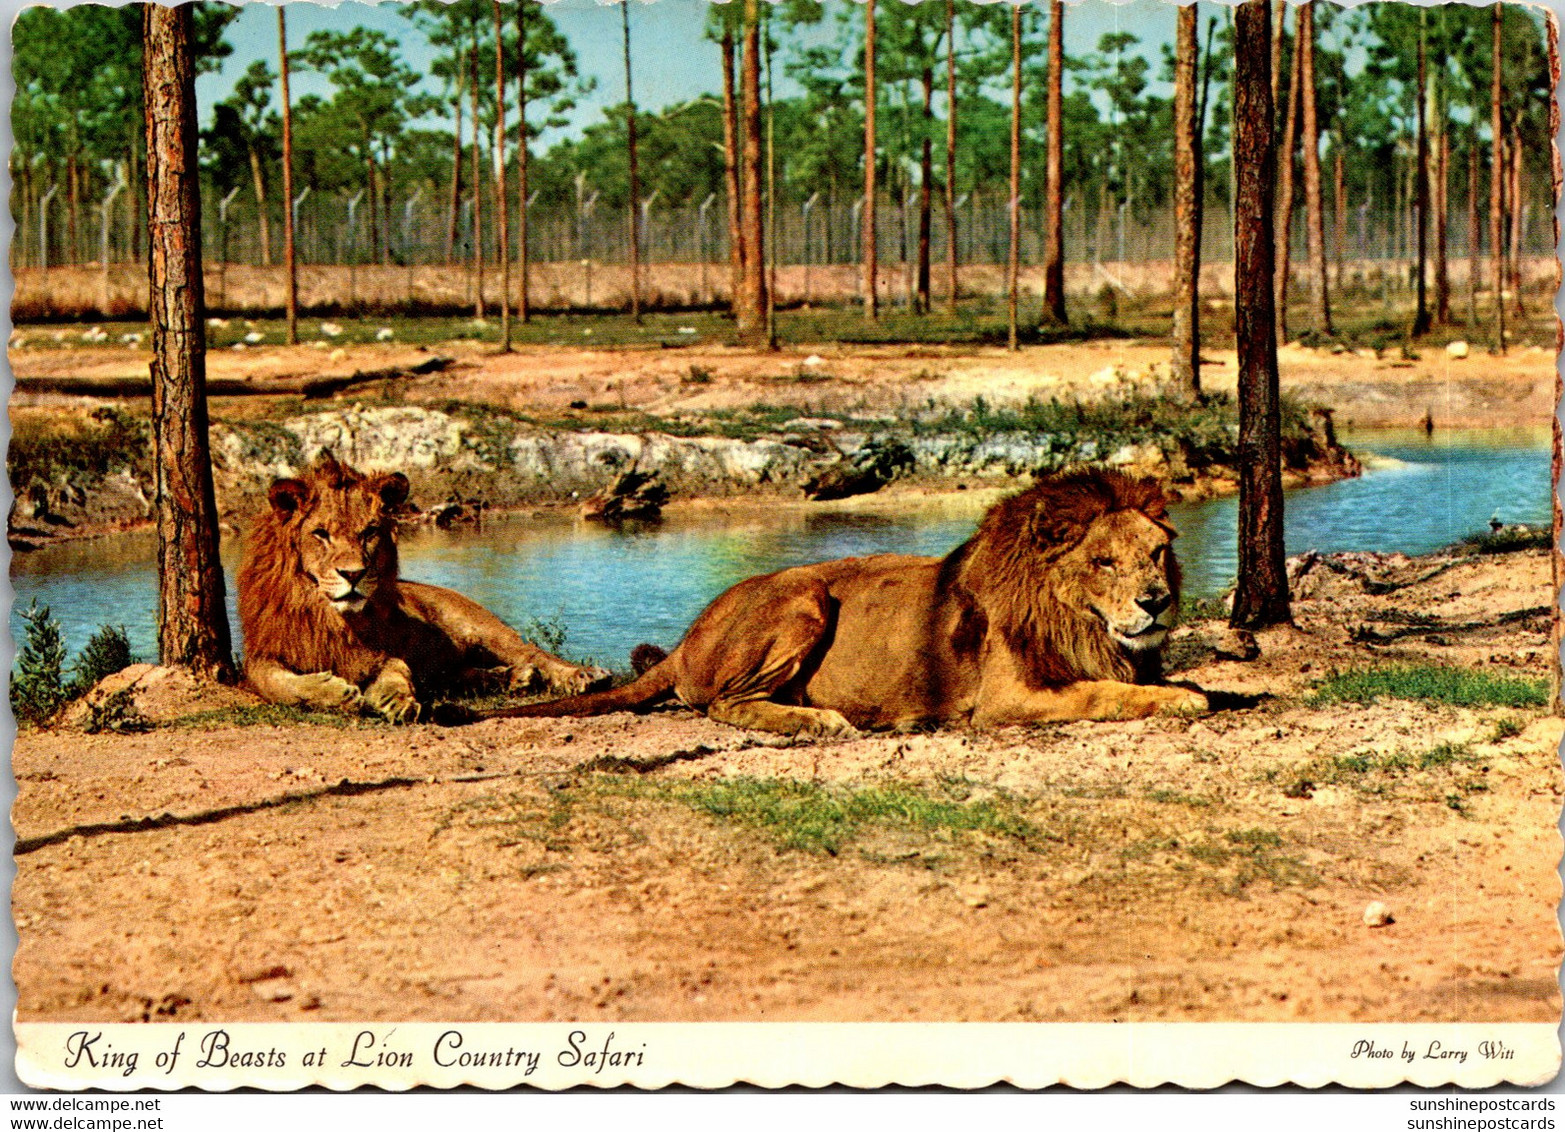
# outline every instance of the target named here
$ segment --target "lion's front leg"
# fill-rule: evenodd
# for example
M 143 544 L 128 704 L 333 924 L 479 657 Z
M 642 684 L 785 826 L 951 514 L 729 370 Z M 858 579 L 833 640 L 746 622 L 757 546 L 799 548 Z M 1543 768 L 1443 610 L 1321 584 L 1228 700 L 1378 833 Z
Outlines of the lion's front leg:
M 363 692 L 363 700 L 366 706 L 391 722 L 400 724 L 415 722 L 419 716 L 420 706 L 416 698 L 410 668 L 403 660 L 390 658 Z
M 1080 681 L 1057 689 L 1007 689 L 1001 693 L 981 698 L 973 717 L 974 724 L 981 727 L 1014 724 L 1084 720 L 1104 721 L 1143 718 L 1158 714 L 1193 714 L 1208 711 L 1208 699 L 1199 692 L 1182 687 L 1132 684 L 1114 681 Z
M 362 693 L 356 685 L 328 671 L 296 673 L 273 660 L 255 660 L 246 665 L 246 675 L 257 692 L 270 702 L 319 710 L 356 711 L 362 704 Z

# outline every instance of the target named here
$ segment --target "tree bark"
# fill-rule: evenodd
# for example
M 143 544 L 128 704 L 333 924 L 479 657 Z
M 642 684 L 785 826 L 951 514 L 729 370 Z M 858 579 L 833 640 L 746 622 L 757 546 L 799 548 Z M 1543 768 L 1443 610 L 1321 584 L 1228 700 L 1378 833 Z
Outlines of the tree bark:
M 1478 309 L 1477 298 L 1480 269 L 1480 249 L 1481 241 L 1478 210 L 1478 146 L 1475 126 L 1470 147 L 1467 182 L 1468 272 L 1468 320 L 1470 327 L 1476 330 L 1478 326 Z
M 1010 136 L 1010 174 L 1008 199 L 1009 233 L 1007 268 L 1008 300 L 1008 346 L 1013 351 L 1018 349 L 1019 247 L 1020 231 L 1020 158 L 1021 82 L 1021 6 L 1015 4 L 1011 10 L 1012 98 Z
M 1063 0 L 1051 0 L 1048 57 L 1046 182 L 1046 201 L 1047 215 L 1045 239 L 1044 308 L 1046 319 L 1057 325 L 1065 325 L 1067 321 L 1063 274 L 1063 185 L 1062 181 L 1063 141 L 1062 133 L 1063 45 Z
M 1176 8 L 1175 84 L 1173 113 L 1175 133 L 1174 150 L 1175 280 L 1174 292 L 1172 373 L 1175 386 L 1191 398 L 1200 392 L 1199 257 L 1197 219 L 1201 203 L 1197 198 L 1198 163 L 1196 86 L 1197 78 L 1198 21 L 1196 6 L 1191 4 Z
M 742 223 L 745 260 L 737 323 L 740 340 L 757 346 L 765 342 L 767 297 L 765 266 L 760 75 L 760 28 L 758 0 L 745 0 L 745 22 L 740 80 L 743 127 L 742 194 Z
M 1330 313 L 1319 146 L 1314 56 L 1313 0 L 1308 0 L 1299 8 L 1297 37 L 1301 61 L 1301 86 L 1307 237 L 1311 266 L 1311 305 L 1316 331 L 1329 337 L 1334 333 Z
M 209 449 L 204 360 L 204 322 L 192 8 L 146 5 L 143 11 L 143 84 L 148 162 L 149 272 L 152 337 L 152 413 L 159 561 L 159 651 L 162 664 L 186 667 L 206 678 L 232 683 L 236 676 L 232 661 Z
M 259 151 L 252 146 L 249 150 L 253 189 L 258 211 L 258 232 L 260 244 L 260 255 L 262 266 L 271 267 L 271 256 L 268 219 L 267 215 L 265 181 Z
M 495 140 L 495 191 L 498 225 L 498 254 L 501 282 L 501 289 L 499 301 L 502 327 L 501 352 L 511 352 L 510 295 L 510 262 L 506 168 L 504 159 L 505 139 L 505 73 L 503 43 L 503 19 L 499 0 L 491 0 L 496 39 L 495 51 L 496 121 Z
M 1513 127 L 1510 155 L 1510 180 L 1508 193 L 1510 202 L 1510 230 L 1511 234 L 1509 259 L 1514 308 L 1518 321 L 1525 317 L 1523 290 L 1522 243 L 1522 224 L 1524 213 L 1522 193 L 1524 154 L 1519 128 Z
M 1494 338 L 1492 348 L 1494 352 L 1503 355 L 1506 351 L 1505 317 L 1503 295 L 1505 282 L 1503 216 L 1504 175 L 1502 105 L 1502 4 L 1496 3 L 1493 8 L 1492 26 L 1491 85 L 1491 129 L 1492 133 L 1490 214 L 1492 275 L 1494 302 Z
M 1435 124 L 1432 136 L 1432 208 L 1434 224 L 1433 271 L 1435 290 L 1433 320 L 1436 325 L 1445 326 L 1451 324 L 1450 291 L 1447 250 L 1448 232 L 1448 192 L 1449 170 L 1447 134 L 1438 71 L 1430 80 L 1428 107 L 1430 120 Z
M 463 96 L 465 91 L 465 74 L 459 52 L 456 66 L 457 72 L 454 106 L 455 110 L 453 138 L 452 174 L 445 256 L 448 266 L 456 263 L 456 251 L 459 234 L 462 169 Z
M 1417 47 L 1416 140 L 1415 193 L 1416 228 L 1416 304 L 1412 335 L 1418 337 L 1429 332 L 1431 322 L 1427 301 L 1426 277 L 1428 220 L 1430 197 L 1428 118 L 1426 111 L 1426 64 L 1427 48 L 1424 10 L 1420 9 Z
M 278 11 L 282 128 L 282 152 L 284 251 L 286 266 L 286 312 L 288 345 L 298 345 L 297 314 L 297 262 L 293 210 L 292 134 L 285 8 L 281 4 Z
M 1334 202 L 1334 236 L 1335 282 L 1339 293 L 1344 286 L 1347 207 L 1344 172 L 1344 158 L 1340 130 L 1333 138 Z
M 524 323 L 530 322 L 530 309 L 528 227 L 528 154 L 529 137 L 527 121 L 527 93 L 528 63 L 526 43 L 527 26 L 525 17 L 527 0 L 517 0 L 516 19 L 518 42 L 517 86 L 519 123 L 518 127 L 517 174 L 518 252 L 519 280 L 517 311 L 519 320 Z
M 916 276 L 916 311 L 926 315 L 931 310 L 931 272 L 932 182 L 933 176 L 932 153 L 934 120 L 932 107 L 934 75 L 932 63 L 925 65 L 922 72 L 922 109 L 923 133 L 920 161 L 919 213 Z
M 472 132 L 471 170 L 473 200 L 472 220 L 473 244 L 472 254 L 475 278 L 475 318 L 482 320 L 485 312 L 484 299 L 484 246 L 482 220 L 482 176 L 480 105 L 480 91 L 478 79 L 478 34 L 475 26 L 470 57 L 469 82 L 471 92 Z
M 734 60 L 735 43 L 732 31 L 725 26 L 721 38 L 722 66 L 724 147 L 730 262 L 730 308 L 737 319 L 741 294 L 744 286 L 746 254 L 742 216 L 742 190 L 740 172 L 738 113 L 735 91 Z
M 1273 165 L 1271 89 L 1268 52 L 1269 0 L 1250 0 L 1237 8 L 1235 58 L 1236 267 L 1235 288 L 1235 325 L 1238 354 L 1239 470 L 1238 570 L 1231 624 L 1237 627 L 1256 628 L 1291 622 L 1284 554 L 1276 325 L 1274 309 Z
M 629 226 L 631 293 L 631 312 L 633 320 L 639 324 L 641 320 L 640 251 L 640 207 L 636 107 L 633 95 L 630 36 L 628 18 L 629 0 L 623 0 L 621 6 L 627 116 L 627 131 L 629 186 Z
M 1291 252 L 1291 223 L 1295 200 L 1294 153 L 1298 130 L 1301 83 L 1301 53 L 1298 46 L 1299 17 L 1296 13 L 1294 42 L 1290 71 L 1290 82 L 1281 149 L 1276 152 L 1276 171 L 1277 179 L 1274 264 L 1275 268 L 1275 293 L 1274 304 L 1277 342 L 1282 343 L 1288 340 L 1287 307 Z M 1282 18 L 1280 14 L 1278 23 L 1281 28 Z
M 956 212 L 956 169 L 958 101 L 957 94 L 955 0 L 946 0 L 947 68 L 947 101 L 946 168 L 944 199 L 947 225 L 948 297 L 950 311 L 954 316 L 958 311 L 959 287 L 958 223 Z
M 875 0 L 866 0 L 866 28 L 864 52 L 865 88 L 865 145 L 864 192 L 862 212 L 863 262 L 863 298 L 865 314 L 872 320 L 878 318 L 878 289 L 877 237 L 875 220 L 876 198 L 876 118 L 877 89 L 875 74 L 876 51 L 875 36 Z

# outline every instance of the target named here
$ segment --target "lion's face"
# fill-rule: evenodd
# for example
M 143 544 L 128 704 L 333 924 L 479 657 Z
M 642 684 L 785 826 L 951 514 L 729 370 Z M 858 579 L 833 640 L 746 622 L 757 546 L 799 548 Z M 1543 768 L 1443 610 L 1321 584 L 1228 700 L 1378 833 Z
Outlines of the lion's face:
M 381 585 L 396 579 L 397 563 L 395 509 L 407 498 L 408 482 L 400 473 L 367 477 L 328 458 L 314 468 L 306 479 L 279 480 L 271 486 L 269 500 L 281 516 L 302 572 L 323 599 L 340 613 L 359 613 Z
M 1178 614 L 1178 574 L 1172 546 L 1173 531 L 1138 511 L 1115 511 L 1092 520 L 1083 539 L 1058 559 L 1061 597 L 1076 608 L 1088 610 L 1101 620 L 1111 639 L 1125 650 L 1136 652 L 1161 648 Z

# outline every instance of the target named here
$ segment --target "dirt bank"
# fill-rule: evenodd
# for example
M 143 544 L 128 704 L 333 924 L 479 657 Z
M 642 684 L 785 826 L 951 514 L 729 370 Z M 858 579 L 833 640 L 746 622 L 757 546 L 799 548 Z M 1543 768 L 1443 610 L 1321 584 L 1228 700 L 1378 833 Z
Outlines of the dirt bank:
M 1202 688 L 1266 697 L 1207 717 L 794 743 L 723 727 L 682 710 L 575 721 L 495 721 L 460 730 L 311 721 L 229 706 L 135 735 L 25 732 L 16 743 L 18 870 L 12 901 L 21 941 L 14 965 L 21 1020 L 563 1019 L 752 1020 L 1557 1020 L 1560 724 L 1527 707 L 1311 703 L 1307 693 L 1327 672 L 1427 661 L 1534 679 L 1546 674 L 1549 563 L 1541 551 L 1459 561 L 1359 555 L 1314 562 L 1295 579 L 1297 628 L 1263 633 L 1257 662 L 1218 660 L 1219 623 L 1182 628 L 1170 656 Z M 1388 905 L 1393 924 L 1365 926 L 1370 901 Z M 165 716 L 214 705 L 176 701 L 157 710 Z M 1403 587 L 1372 597 L 1364 579 Z

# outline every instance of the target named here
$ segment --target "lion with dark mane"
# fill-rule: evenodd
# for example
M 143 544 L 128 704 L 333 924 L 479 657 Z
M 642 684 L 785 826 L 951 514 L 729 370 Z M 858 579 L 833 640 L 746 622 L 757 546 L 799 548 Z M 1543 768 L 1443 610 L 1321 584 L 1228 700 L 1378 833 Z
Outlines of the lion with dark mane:
M 398 723 L 414 721 L 431 693 L 496 687 L 567 694 L 583 692 L 608 680 L 605 670 L 569 664 L 528 642 L 482 606 L 454 591 L 398 578 L 397 517 L 408 496 L 409 482 L 401 473 L 366 475 L 340 462 L 326 450 L 303 477 L 277 480 L 269 487 L 269 507 L 254 521 L 237 580 L 247 680 L 267 701 L 324 709 L 367 709 Z
M 1207 709 L 1200 691 L 1161 684 L 1161 647 L 1178 611 L 1179 576 L 1164 495 L 1156 483 L 1091 469 L 1049 478 L 991 508 L 970 540 L 943 558 L 885 555 L 792 568 L 741 582 L 724 593 L 698 617 L 675 650 L 622 688 L 495 712 L 483 716 L 578 716 L 647 708 L 671 696 L 721 722 L 784 734 L 849 735 L 859 730 L 965 723 L 979 727 L 1061 720 L 1111 720 Z

